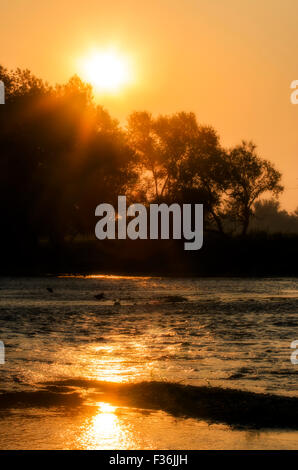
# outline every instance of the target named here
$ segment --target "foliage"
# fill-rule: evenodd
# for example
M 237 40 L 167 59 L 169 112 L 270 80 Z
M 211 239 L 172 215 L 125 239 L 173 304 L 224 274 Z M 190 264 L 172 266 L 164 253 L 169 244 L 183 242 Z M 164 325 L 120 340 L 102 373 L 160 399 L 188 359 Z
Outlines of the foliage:
M 135 202 L 140 201 L 147 203 L 164 201 L 186 203 L 204 203 L 205 229 L 222 233 L 231 230 L 231 222 L 241 229 L 242 235 L 246 233 L 260 197 L 268 192 L 276 196 L 282 191 L 281 176 L 271 163 L 257 156 L 255 144 L 244 142 L 229 150 L 223 149 L 218 135 L 212 127 L 199 124 L 194 113 L 181 112 L 171 115 L 152 116 L 149 112 L 135 112 L 130 115 L 125 129 L 102 107 L 95 104 L 91 87 L 75 75 L 66 84 L 50 86 L 27 70 L 9 71 L 0 65 L 0 79 L 4 81 L 6 88 L 6 104 L 0 108 L 0 210 L 7 227 L 1 233 L 1 241 L 12 246 L 21 240 L 26 247 L 37 245 L 43 238 L 55 247 L 63 244 L 66 239 L 78 236 L 89 237 L 94 231 L 94 209 L 100 202 L 109 202 L 115 205 L 118 195 L 125 194 Z

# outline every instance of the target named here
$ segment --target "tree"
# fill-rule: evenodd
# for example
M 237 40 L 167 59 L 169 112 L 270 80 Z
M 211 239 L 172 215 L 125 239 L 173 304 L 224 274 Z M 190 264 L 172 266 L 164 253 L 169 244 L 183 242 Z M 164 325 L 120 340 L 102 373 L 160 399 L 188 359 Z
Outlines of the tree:
M 27 69 L 23 70 L 19 68 L 13 71 L 9 71 L 0 64 L 0 78 L 5 84 L 5 92 L 6 102 L 14 101 L 18 98 L 44 94 L 50 91 L 51 87 L 45 82 L 41 79 L 35 76 Z
M 0 234 L 4 246 L 8 244 L 17 246 L 21 241 L 26 247 L 35 246 L 40 238 L 46 238 L 54 245 L 60 244 L 68 237 L 80 233 L 86 235 L 94 232 L 94 209 L 101 202 L 115 202 L 118 194 L 125 193 L 128 185 L 134 181 L 134 153 L 128 145 L 125 134 L 116 121 L 101 106 L 96 106 L 93 100 L 91 87 L 83 82 L 77 76 L 71 78 L 68 83 L 51 88 L 27 71 L 8 71 L 0 67 L 0 77 L 4 80 L 8 94 L 5 106 L 0 106 L 0 208 L 2 216 L 6 222 L 6 230 Z
M 298 233 L 298 216 L 293 213 L 289 213 L 285 210 L 281 209 L 279 201 L 275 199 L 263 200 L 257 201 L 254 205 L 253 210 L 254 214 L 250 225 L 253 230 L 264 231 L 268 233 Z
M 129 115 L 127 130 L 129 142 L 132 147 L 138 156 L 139 167 L 141 179 L 147 189 L 147 195 L 149 199 L 159 199 L 164 197 L 169 191 L 179 177 L 179 173 L 182 163 L 188 156 L 199 133 L 199 128 L 194 114 L 183 112 L 171 115 L 161 115 L 154 119 L 149 112 L 136 112 Z
M 193 141 L 187 156 L 181 163 L 179 174 L 172 191 L 183 195 L 183 201 L 192 202 L 200 202 L 204 204 L 205 221 L 205 225 L 209 230 L 213 230 L 214 224 L 220 233 L 224 235 L 224 226 L 223 222 L 224 216 L 224 201 L 225 193 L 229 186 L 228 171 L 228 165 L 225 152 L 220 145 L 219 137 L 215 130 L 209 126 L 198 126 L 197 136 Z
M 156 121 L 149 112 L 134 112 L 128 117 L 127 134 L 129 143 L 136 153 L 138 158 L 139 176 L 139 191 L 146 195 L 146 199 L 158 199 L 162 190 L 163 186 L 165 190 L 164 182 L 166 175 L 166 170 L 164 164 L 162 143 L 155 128 Z
M 243 142 L 228 152 L 229 172 L 229 183 L 227 207 L 227 212 L 234 218 L 240 221 L 241 227 L 242 235 L 246 235 L 249 225 L 250 218 L 253 213 L 253 205 L 263 193 L 270 192 L 276 197 L 283 189 L 282 185 L 280 184 L 281 178 L 280 172 L 276 170 L 270 162 L 259 157 L 256 152 L 256 146 L 251 142 Z
M 223 233 L 221 214 L 222 199 L 223 193 L 227 186 L 227 166 L 224 153 L 220 145 L 218 135 L 212 127 L 198 124 L 195 114 L 182 112 L 171 115 L 161 115 L 154 119 L 149 112 L 135 112 L 128 119 L 128 136 L 130 144 L 138 155 L 140 180 L 141 180 L 143 193 L 147 193 L 147 200 L 156 200 L 167 199 L 181 203 L 198 201 L 204 204 L 205 221 L 215 224 L 220 232 Z

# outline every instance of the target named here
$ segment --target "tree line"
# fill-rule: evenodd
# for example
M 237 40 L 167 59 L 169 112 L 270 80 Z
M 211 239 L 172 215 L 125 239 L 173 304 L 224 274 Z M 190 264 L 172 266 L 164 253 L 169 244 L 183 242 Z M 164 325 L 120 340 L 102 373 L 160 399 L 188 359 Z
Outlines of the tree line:
M 148 112 L 134 112 L 128 117 L 126 125 L 122 126 L 101 106 L 96 104 L 92 95 L 92 87 L 75 75 L 66 84 L 51 86 L 35 76 L 28 70 L 17 69 L 12 71 L 0 66 L 0 79 L 5 83 L 6 105 L 0 107 L 0 197 L 2 219 L 5 225 L 1 233 L 1 241 L 9 244 L 18 243 L 20 239 L 29 247 L 44 239 L 55 245 L 78 236 L 93 236 L 95 223 L 94 210 L 99 203 L 106 202 L 116 205 L 118 195 L 126 195 L 131 202 L 141 202 L 145 204 L 155 202 L 204 203 L 204 225 L 206 231 L 217 232 L 224 236 L 233 233 L 247 234 L 256 206 L 262 196 L 270 194 L 275 198 L 282 192 L 281 173 L 267 160 L 260 157 L 254 143 L 244 141 L 230 149 L 223 148 L 215 128 L 198 123 L 195 113 L 182 112 L 170 115 L 153 116 Z

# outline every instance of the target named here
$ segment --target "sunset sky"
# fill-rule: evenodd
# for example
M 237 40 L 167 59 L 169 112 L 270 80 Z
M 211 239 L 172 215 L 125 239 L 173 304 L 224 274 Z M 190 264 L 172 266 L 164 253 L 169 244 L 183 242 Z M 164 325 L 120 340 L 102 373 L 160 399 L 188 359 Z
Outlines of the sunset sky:
M 200 122 L 213 125 L 219 132 L 224 145 L 231 146 L 243 139 L 251 139 L 257 143 L 260 155 L 274 162 L 283 175 L 286 189 L 281 199 L 283 207 L 293 211 L 298 205 L 298 107 L 290 103 L 290 83 L 298 77 L 298 0 L 115 0 L 13 0 L 2 0 L 0 24 L 1 64 L 9 68 L 28 68 L 35 74 L 53 83 L 67 81 L 72 74 L 83 74 L 82 60 L 92 51 L 114 50 L 129 65 L 131 78 L 118 92 L 97 93 L 96 99 L 123 123 L 130 111 L 147 109 L 153 113 L 171 113 L 182 110 L 195 112 Z

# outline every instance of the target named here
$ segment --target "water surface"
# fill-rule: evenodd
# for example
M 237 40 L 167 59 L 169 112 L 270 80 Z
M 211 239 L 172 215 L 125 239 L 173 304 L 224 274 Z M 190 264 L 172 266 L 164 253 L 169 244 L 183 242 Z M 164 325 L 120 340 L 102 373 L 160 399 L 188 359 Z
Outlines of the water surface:
M 0 367 L 2 393 L 17 392 L 21 398 L 23 393 L 43 390 L 46 383 L 63 384 L 64 380 L 84 379 L 119 383 L 149 381 L 173 382 L 188 385 L 227 388 L 297 397 L 297 366 L 290 364 L 291 342 L 298 339 L 297 315 L 298 311 L 298 283 L 296 279 L 176 279 L 141 277 L 101 276 L 0 279 L 0 339 L 5 343 L 6 363 Z M 121 449 L 156 448 L 182 449 L 229 448 L 298 448 L 296 431 L 276 430 L 235 429 L 225 423 L 214 423 L 188 417 L 175 416 L 163 410 L 118 406 L 101 400 L 80 387 L 79 393 L 87 396 L 81 407 L 25 406 L 22 402 L 1 410 L 0 448 L 117 448 Z

